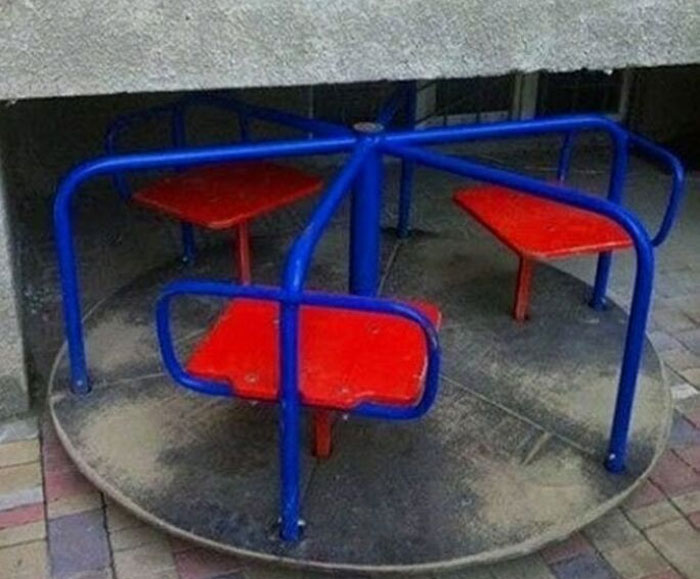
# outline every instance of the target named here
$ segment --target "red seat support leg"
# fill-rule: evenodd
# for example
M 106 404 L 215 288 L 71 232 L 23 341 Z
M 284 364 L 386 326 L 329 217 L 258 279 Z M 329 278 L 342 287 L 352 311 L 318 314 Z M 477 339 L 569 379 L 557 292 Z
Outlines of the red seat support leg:
M 529 303 L 534 265 L 534 260 L 521 256 L 520 258 L 515 293 L 513 316 L 517 321 L 521 322 L 525 321 L 528 316 Z
M 251 280 L 250 247 L 249 238 L 248 221 L 243 221 L 237 225 L 234 251 L 236 255 L 236 261 L 238 277 L 240 283 L 245 285 L 250 284 Z
M 318 458 L 324 459 L 330 456 L 332 448 L 332 437 L 331 433 L 332 423 L 332 412 L 325 410 L 314 410 L 312 414 L 313 436 L 313 445 L 312 454 Z

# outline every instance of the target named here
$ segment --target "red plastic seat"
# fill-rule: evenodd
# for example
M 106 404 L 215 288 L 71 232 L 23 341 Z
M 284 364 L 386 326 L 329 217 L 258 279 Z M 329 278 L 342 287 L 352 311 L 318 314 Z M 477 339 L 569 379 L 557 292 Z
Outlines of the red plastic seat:
M 520 261 L 513 317 L 521 321 L 526 319 L 533 267 L 533 261 L 562 258 L 577 255 L 603 252 L 632 247 L 632 242 L 625 230 L 613 221 L 597 214 L 510 189 L 493 186 L 482 186 L 457 191 L 454 196 L 455 203 L 471 215 L 507 246 L 519 255 Z
M 322 180 L 292 167 L 266 162 L 239 162 L 190 169 L 164 178 L 134 194 L 133 201 L 180 220 L 211 229 L 226 229 L 288 204 L 319 191 L 322 185 Z
M 415 404 L 422 394 L 427 363 L 427 351 L 422 330 L 406 319 L 383 314 L 323 307 L 301 306 L 300 311 L 299 352 L 301 400 L 303 404 L 327 409 L 348 410 L 364 402 L 406 406 Z M 275 302 L 238 299 L 230 304 L 214 326 L 196 347 L 187 364 L 187 370 L 195 376 L 228 383 L 234 395 L 242 398 L 273 401 L 278 399 L 279 379 L 279 304 Z M 436 306 L 418 302 L 415 306 L 422 311 L 437 328 L 440 321 L 440 313 Z
M 268 162 L 255 161 L 230 163 L 193 168 L 161 179 L 135 193 L 133 197 L 134 202 L 183 222 L 215 230 L 227 229 L 236 227 L 238 231 L 238 245 L 237 249 L 239 274 L 243 283 L 250 280 L 249 242 L 247 225 L 250 220 L 320 191 L 324 182 L 319 178 L 292 167 Z

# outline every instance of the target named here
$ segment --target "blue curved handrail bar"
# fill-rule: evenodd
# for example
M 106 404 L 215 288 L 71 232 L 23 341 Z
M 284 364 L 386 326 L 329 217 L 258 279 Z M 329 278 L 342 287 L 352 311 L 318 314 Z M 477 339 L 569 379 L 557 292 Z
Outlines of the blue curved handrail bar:
M 439 384 L 440 350 L 438 334 L 431 322 L 422 312 L 411 305 L 386 299 L 319 292 L 315 291 L 291 295 L 282 288 L 262 286 L 242 286 L 230 282 L 205 280 L 179 280 L 168 284 L 161 290 L 156 307 L 157 333 L 164 365 L 174 380 L 186 388 L 209 395 L 232 397 L 231 386 L 225 383 L 201 379 L 187 372 L 180 363 L 175 352 L 170 323 L 170 307 L 172 300 L 178 296 L 187 295 L 240 299 L 251 299 L 303 305 L 380 313 L 404 318 L 418 325 L 421 329 L 425 339 L 428 361 L 423 393 L 418 403 L 410 407 L 365 403 L 352 410 L 352 413 L 393 419 L 402 418 L 408 419 L 420 417 L 427 412 L 435 400 Z
M 613 423 L 606 462 L 607 469 L 617 473 L 624 469 L 627 447 L 627 440 L 637 379 L 644 343 L 645 327 L 649 309 L 653 282 L 654 258 L 652 243 L 646 230 L 637 217 L 627 210 L 612 202 L 583 194 L 572 188 L 559 185 L 554 185 L 501 169 L 483 166 L 468 160 L 414 148 L 387 144 L 383 147 L 386 152 L 404 158 L 410 158 L 417 162 L 439 169 L 487 182 L 517 189 L 541 197 L 604 215 L 620 224 L 632 238 L 637 255 L 637 268 L 634 285 L 634 290 L 626 338 Z
M 336 177 L 319 202 L 308 223 L 294 242 L 286 259 L 282 281 L 282 285 L 289 293 L 297 293 L 302 290 L 310 264 L 312 253 L 322 234 L 339 205 L 349 192 L 354 180 L 370 150 L 374 141 L 372 137 L 361 137 L 350 159 Z
M 210 163 L 263 158 L 343 153 L 351 149 L 358 139 L 352 136 L 298 141 L 278 141 L 160 151 L 101 157 L 82 163 L 75 168 L 59 183 L 54 204 L 54 224 L 58 254 L 65 322 L 73 388 L 80 393 L 90 391 L 85 358 L 77 268 L 73 241 L 72 202 L 82 183 L 93 177 L 127 171 L 139 171 L 172 167 L 185 167 Z
M 347 128 L 315 119 L 306 118 L 298 115 L 244 102 L 229 96 L 207 93 L 187 95 L 170 103 L 141 110 L 125 113 L 116 117 L 108 126 L 105 137 L 105 151 L 107 155 L 118 154 L 118 140 L 123 132 L 137 125 L 159 117 L 170 118 L 173 147 L 181 148 L 186 146 L 185 123 L 184 118 L 186 111 L 195 106 L 203 106 L 230 111 L 237 115 L 241 129 L 242 142 L 248 141 L 249 119 L 256 119 L 292 128 L 318 136 L 327 137 L 349 136 L 353 133 Z M 132 195 L 122 173 L 115 173 L 112 181 L 122 199 L 127 199 Z

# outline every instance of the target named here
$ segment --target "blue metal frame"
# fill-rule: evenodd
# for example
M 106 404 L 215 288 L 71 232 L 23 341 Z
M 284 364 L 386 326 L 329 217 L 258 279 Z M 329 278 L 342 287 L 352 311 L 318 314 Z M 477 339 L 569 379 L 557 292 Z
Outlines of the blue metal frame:
M 346 128 L 314 119 L 310 119 L 264 107 L 252 105 L 238 100 L 230 96 L 212 93 L 204 93 L 190 95 L 165 105 L 118 116 L 108 127 L 104 144 L 107 155 L 115 155 L 119 147 L 119 138 L 128 130 L 141 123 L 162 117 L 170 121 L 171 144 L 174 148 L 181 149 L 187 147 L 186 114 L 194 107 L 210 107 L 230 112 L 237 115 L 241 142 L 250 142 L 250 128 L 251 120 L 263 121 L 281 125 L 319 136 L 332 136 L 347 135 L 352 133 Z M 181 235 L 183 250 L 183 261 L 187 263 L 193 261 L 196 251 L 194 228 L 192 224 L 182 222 L 181 227 Z M 126 201 L 131 197 L 131 192 L 123 173 L 114 173 L 113 183 L 121 198 Z
M 298 318 L 300 305 L 361 309 L 403 316 L 422 326 L 430 352 L 428 376 L 423 400 L 413 408 L 397 408 L 365 404 L 354 410 L 358 413 L 386 418 L 413 418 L 427 411 L 436 396 L 439 361 L 438 341 L 430 322 L 412 307 L 373 297 L 377 286 L 381 158 L 383 154 L 475 179 L 504 186 L 594 212 L 618 222 L 631 236 L 637 256 L 637 271 L 605 468 L 615 473 L 624 469 L 631 416 L 652 290 L 654 260 L 653 247 L 665 241 L 677 215 L 684 187 L 683 169 L 679 161 L 665 149 L 627 131 L 605 117 L 575 116 L 559 118 L 372 134 L 343 133 L 323 138 L 174 150 L 98 158 L 78 166 L 59 184 L 54 212 L 73 391 L 80 394 L 89 391 L 82 330 L 77 272 L 72 236 L 71 205 L 81 183 L 94 176 L 237 160 L 352 152 L 352 156 L 321 199 L 311 219 L 288 253 L 280 288 L 244 287 L 229 283 L 203 282 L 180 282 L 167 287 L 158 305 L 158 328 L 165 364 L 178 382 L 190 388 L 213 395 L 224 395 L 223 385 L 187 376 L 177 361 L 169 338 L 168 303 L 176 294 L 189 293 L 272 300 L 281 303 L 280 345 L 281 385 L 280 447 L 282 471 L 282 537 L 290 541 L 299 538 L 299 470 Z M 609 134 L 615 148 L 608 200 L 587 195 L 562 183 L 552 184 L 466 159 L 433 152 L 420 147 L 493 138 L 513 138 L 554 133 L 564 135 L 570 148 L 573 134 L 599 129 Z M 359 207 L 353 210 L 350 289 L 366 297 L 303 292 L 304 283 L 315 247 L 335 210 L 359 178 Z M 673 180 L 669 202 L 659 230 L 652 239 L 636 216 L 621 206 L 629 146 L 669 167 Z M 569 152 L 563 155 L 560 175 L 565 176 L 571 156 Z M 610 263 L 603 268 L 603 292 Z

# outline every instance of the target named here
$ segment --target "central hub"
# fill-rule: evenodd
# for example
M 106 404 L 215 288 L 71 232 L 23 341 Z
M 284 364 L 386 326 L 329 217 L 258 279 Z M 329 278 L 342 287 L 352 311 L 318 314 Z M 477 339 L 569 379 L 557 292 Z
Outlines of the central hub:
M 371 121 L 364 121 L 353 124 L 353 130 L 356 132 L 366 134 L 374 134 L 382 132 L 385 129 L 383 124 Z

